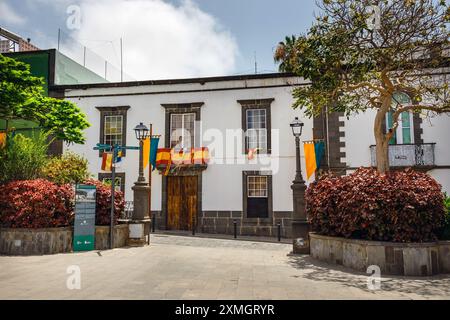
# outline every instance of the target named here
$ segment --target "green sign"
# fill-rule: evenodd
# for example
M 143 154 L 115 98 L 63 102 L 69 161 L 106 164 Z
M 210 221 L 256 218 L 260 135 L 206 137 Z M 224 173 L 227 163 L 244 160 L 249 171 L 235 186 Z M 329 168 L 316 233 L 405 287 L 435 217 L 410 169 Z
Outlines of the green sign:
M 96 204 L 96 187 L 88 185 L 77 185 L 76 190 L 74 233 L 73 251 L 90 251 L 95 249 L 95 226 Z

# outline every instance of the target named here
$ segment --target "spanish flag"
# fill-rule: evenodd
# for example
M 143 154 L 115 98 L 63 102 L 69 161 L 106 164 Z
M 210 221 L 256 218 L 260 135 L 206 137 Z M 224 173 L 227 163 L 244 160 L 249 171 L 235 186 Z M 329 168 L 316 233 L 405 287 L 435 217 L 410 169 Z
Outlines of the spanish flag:
M 112 171 L 113 159 L 113 153 L 111 152 L 104 152 L 102 156 L 102 163 L 101 170 L 104 171 L 110 172 Z
M 316 172 L 316 170 L 320 169 L 320 166 L 325 149 L 325 145 L 324 141 L 308 141 L 304 143 L 304 149 L 306 166 L 307 180 L 309 180 L 312 175 Z

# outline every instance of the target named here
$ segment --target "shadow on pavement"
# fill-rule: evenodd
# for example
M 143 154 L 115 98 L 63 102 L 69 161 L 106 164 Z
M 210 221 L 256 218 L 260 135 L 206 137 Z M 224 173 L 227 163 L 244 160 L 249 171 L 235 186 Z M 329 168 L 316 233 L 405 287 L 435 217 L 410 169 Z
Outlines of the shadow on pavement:
M 358 272 L 342 266 L 331 264 L 317 260 L 305 255 L 290 255 L 288 258 L 288 264 L 297 269 L 305 271 L 302 275 L 296 276 L 315 281 L 330 282 L 338 283 L 348 287 L 352 287 L 368 291 L 367 282 L 368 274 Z M 450 274 L 430 277 L 407 277 L 386 275 L 382 277 L 380 290 L 421 295 L 421 296 L 438 295 L 443 298 L 450 299 Z

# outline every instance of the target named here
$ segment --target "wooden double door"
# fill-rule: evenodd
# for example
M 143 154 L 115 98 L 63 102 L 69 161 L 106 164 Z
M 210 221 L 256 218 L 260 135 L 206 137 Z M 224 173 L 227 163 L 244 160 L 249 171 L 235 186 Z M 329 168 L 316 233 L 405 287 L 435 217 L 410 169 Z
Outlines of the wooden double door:
M 198 176 L 169 176 L 167 183 L 167 228 L 170 230 L 192 230 L 196 223 L 198 203 Z

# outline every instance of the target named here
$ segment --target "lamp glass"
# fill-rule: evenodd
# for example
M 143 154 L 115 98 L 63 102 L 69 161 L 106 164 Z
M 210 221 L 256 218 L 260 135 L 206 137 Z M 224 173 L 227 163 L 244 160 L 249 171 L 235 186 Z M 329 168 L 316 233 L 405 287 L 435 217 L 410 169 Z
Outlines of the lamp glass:
M 303 122 L 298 119 L 298 117 L 295 118 L 295 119 L 290 125 L 292 129 L 293 134 L 295 137 L 299 137 L 302 135 L 302 131 L 304 124 Z
M 136 135 L 136 139 L 140 141 L 145 140 L 149 135 L 149 129 L 142 123 L 139 124 L 139 125 L 134 128 L 135 133 Z

